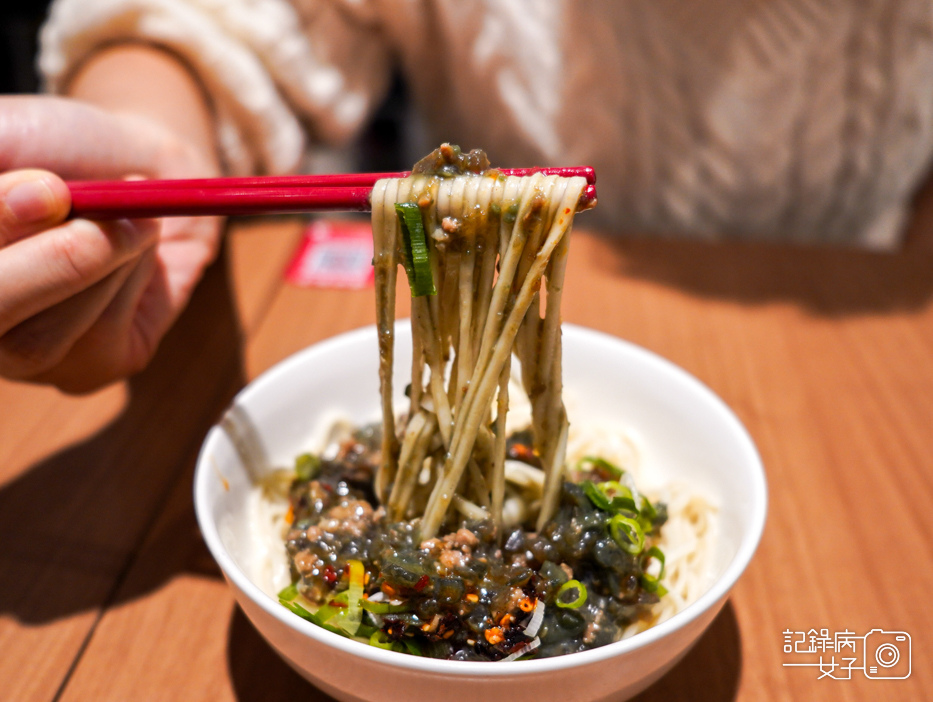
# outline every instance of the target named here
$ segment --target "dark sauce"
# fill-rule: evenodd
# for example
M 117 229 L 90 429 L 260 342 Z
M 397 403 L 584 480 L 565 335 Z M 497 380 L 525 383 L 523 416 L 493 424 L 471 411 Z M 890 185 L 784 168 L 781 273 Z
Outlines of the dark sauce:
M 479 149 L 474 149 L 468 152 L 464 153 L 459 146 L 445 143 L 417 162 L 412 169 L 412 174 L 425 175 L 433 175 L 443 177 L 453 177 L 470 173 L 481 174 L 490 170 L 490 162 L 485 152 Z
M 626 626 L 647 616 L 663 590 L 646 577 L 647 558 L 627 552 L 614 539 L 609 527 L 612 513 L 598 507 L 579 484 L 564 482 L 557 515 L 540 534 L 516 528 L 500 536 L 491 521 L 463 521 L 439 538 L 420 542 L 417 521 L 388 523 L 377 503 L 370 484 L 378 462 L 379 437 L 366 429 L 344 444 L 335 460 L 314 461 L 306 457 L 290 492 L 293 518 L 286 545 L 296 589 L 314 605 L 325 606 L 349 587 L 348 562 L 358 559 L 365 567 L 365 596 L 395 603 L 394 611 L 376 616 L 363 613 L 366 630 L 381 631 L 381 641 L 402 650 L 430 657 L 457 660 L 496 661 L 524 649 L 535 638 L 526 632 L 540 600 L 544 605 L 544 616 L 536 632 L 540 645 L 524 657 L 546 657 L 595 648 L 618 640 Z M 509 457 L 538 466 L 528 436 L 520 433 L 509 438 Z M 651 520 L 646 529 L 646 545 L 654 540 L 667 515 L 663 504 L 650 505 Z M 558 597 L 561 587 L 572 579 L 585 587 L 586 601 L 576 606 L 580 593 L 573 583 Z M 586 478 L 596 481 L 609 479 L 597 465 Z

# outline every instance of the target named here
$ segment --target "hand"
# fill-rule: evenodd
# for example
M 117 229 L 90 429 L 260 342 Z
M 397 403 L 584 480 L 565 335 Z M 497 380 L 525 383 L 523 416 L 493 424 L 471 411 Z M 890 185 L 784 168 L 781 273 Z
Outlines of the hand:
M 108 179 L 136 176 L 160 178 L 216 176 L 216 166 L 189 143 L 156 122 L 137 115 L 111 113 L 73 100 L 45 97 L 0 98 L 0 173 L 0 205 L 0 375 L 15 379 L 54 384 L 68 392 L 85 392 L 142 369 L 155 353 L 158 343 L 183 309 L 204 269 L 217 253 L 221 221 L 211 218 L 179 218 L 98 223 L 85 220 L 66 221 L 71 199 L 62 179 Z

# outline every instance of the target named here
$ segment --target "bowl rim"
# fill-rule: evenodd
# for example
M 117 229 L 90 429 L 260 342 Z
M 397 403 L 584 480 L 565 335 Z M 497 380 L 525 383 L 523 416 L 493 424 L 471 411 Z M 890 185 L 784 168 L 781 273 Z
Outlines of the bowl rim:
M 210 450 L 223 432 L 219 425 L 212 427 L 203 443 L 197 459 L 194 480 L 194 502 L 197 521 L 208 548 L 227 578 L 259 608 L 285 626 L 328 646 L 375 663 L 427 673 L 459 677 L 532 675 L 537 673 L 577 668 L 607 660 L 650 645 L 687 626 L 724 600 L 749 564 L 761 540 L 767 516 L 768 495 L 764 467 L 757 449 L 747 429 L 722 399 L 700 380 L 679 366 L 650 350 L 607 333 L 564 322 L 563 333 L 587 342 L 618 345 L 659 371 L 671 375 L 697 392 L 734 432 L 751 472 L 750 524 L 734 555 L 719 578 L 696 600 L 667 620 L 629 638 L 586 651 L 537 660 L 501 662 L 439 660 L 384 650 L 337 635 L 294 615 L 254 584 L 236 564 L 223 545 L 207 498 L 206 481 L 217 477 Z M 278 377 L 306 362 L 306 358 L 354 345 L 375 334 L 375 325 L 368 325 L 317 342 L 289 356 L 268 369 L 244 387 L 231 402 L 231 407 L 244 402 Z M 402 330 L 409 320 L 397 320 L 396 333 Z

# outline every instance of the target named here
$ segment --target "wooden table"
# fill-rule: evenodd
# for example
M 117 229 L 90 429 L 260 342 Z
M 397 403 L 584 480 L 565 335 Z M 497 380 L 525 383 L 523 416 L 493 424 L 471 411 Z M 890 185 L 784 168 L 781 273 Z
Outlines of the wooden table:
M 770 482 L 770 512 L 761 548 L 725 608 L 695 650 L 638 700 L 837 700 L 933 698 L 933 611 L 927 603 L 933 579 L 933 256 L 644 240 L 613 243 L 577 233 L 573 247 L 565 296 L 565 320 L 615 333 L 664 355 L 705 381 L 740 415 L 760 448 Z M 234 225 L 224 257 L 212 268 L 150 368 L 130 382 L 78 399 L 48 389 L 0 382 L 0 697 L 4 700 L 269 700 L 326 699 L 276 658 L 235 605 L 199 536 L 191 505 L 192 466 L 202 437 L 238 388 L 274 363 L 308 344 L 373 321 L 373 293 L 301 290 L 283 283 L 281 272 L 301 233 L 297 219 L 245 221 Z M 868 632 L 876 628 L 911 634 L 913 672 L 908 680 L 878 681 L 857 670 L 850 681 L 819 679 L 818 669 L 783 666 L 800 658 L 783 652 L 784 631 Z

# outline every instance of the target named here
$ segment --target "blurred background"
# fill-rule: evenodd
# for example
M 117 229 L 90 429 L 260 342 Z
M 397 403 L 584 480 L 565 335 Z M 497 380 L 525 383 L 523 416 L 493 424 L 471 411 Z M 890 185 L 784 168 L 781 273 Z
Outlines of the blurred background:
M 381 171 L 396 170 L 417 160 L 424 150 L 420 121 L 410 108 L 405 88 L 400 76 L 396 76 L 388 96 L 365 131 L 347 149 L 319 149 L 308 169 L 316 171 Z M 45 19 L 51 0 L 6 0 L 0 9 L 0 94 L 39 93 L 41 85 L 36 65 L 39 31 Z
M 0 10 L 0 93 L 4 94 L 37 92 L 38 88 L 38 77 L 35 66 L 35 57 L 37 49 L 37 34 L 46 14 L 50 0 L 6 0 Z
M 417 111 L 413 108 L 401 76 L 397 74 L 386 99 L 363 132 L 347 146 L 342 148 L 329 148 L 318 145 L 309 154 L 302 170 L 313 172 L 391 171 L 407 167 L 433 146 Z M 36 63 L 38 33 L 45 19 L 51 0 L 6 0 L 0 10 L 0 94 L 37 93 L 41 88 Z M 933 181 L 927 176 L 919 179 L 903 228 L 902 249 L 933 251 Z

